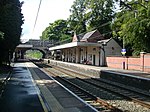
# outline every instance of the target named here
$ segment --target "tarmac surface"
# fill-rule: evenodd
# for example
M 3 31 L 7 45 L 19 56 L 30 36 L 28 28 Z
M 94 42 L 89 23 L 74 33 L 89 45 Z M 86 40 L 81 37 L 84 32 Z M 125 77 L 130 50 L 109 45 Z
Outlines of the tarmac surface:
M 19 63 L 14 65 L 13 70 L 11 74 L 11 77 L 7 84 L 6 84 L 4 92 L 1 98 L 0 99 L 0 112 L 44 112 L 43 108 L 39 99 L 38 94 L 39 94 L 32 80 L 31 74 L 27 68 L 21 63 L 19 65 Z

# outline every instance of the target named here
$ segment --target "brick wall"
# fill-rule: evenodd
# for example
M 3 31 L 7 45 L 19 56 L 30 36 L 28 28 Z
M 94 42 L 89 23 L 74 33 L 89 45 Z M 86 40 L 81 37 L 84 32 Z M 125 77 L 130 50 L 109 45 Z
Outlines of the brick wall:
M 143 61 L 144 59 L 143 63 L 144 67 L 143 66 L 143 71 L 150 72 L 150 54 L 145 54 L 143 57 Z
M 115 68 L 123 68 L 123 66 L 124 58 L 122 57 L 106 57 L 106 62 L 108 67 Z
M 141 64 L 140 57 L 138 58 L 139 57 L 135 58 L 133 57 L 129 57 L 125 59 L 127 60 L 126 63 L 127 64 L 126 67 L 127 65 L 126 69 L 135 70 L 141 70 Z
M 141 53 L 140 57 L 135 57 L 137 58 L 133 57 L 107 57 L 106 59 L 107 65 L 108 67 L 117 68 L 131 70 L 138 70 L 148 72 L 150 72 L 150 54 Z

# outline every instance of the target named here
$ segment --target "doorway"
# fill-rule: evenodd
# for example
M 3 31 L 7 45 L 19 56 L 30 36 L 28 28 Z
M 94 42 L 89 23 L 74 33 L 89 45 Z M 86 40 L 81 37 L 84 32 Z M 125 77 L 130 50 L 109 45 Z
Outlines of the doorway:
M 93 65 L 95 65 L 95 55 L 93 55 Z

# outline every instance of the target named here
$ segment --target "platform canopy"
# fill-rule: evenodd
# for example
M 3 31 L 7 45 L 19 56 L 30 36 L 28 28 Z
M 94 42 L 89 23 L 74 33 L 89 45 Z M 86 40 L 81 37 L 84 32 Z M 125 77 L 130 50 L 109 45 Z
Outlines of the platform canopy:
M 66 48 L 68 48 L 80 46 L 85 46 L 83 47 L 88 46 L 102 46 L 98 43 L 94 43 L 84 42 L 72 42 L 70 43 L 69 43 L 57 46 L 51 47 L 49 49 L 50 51 L 63 49 Z

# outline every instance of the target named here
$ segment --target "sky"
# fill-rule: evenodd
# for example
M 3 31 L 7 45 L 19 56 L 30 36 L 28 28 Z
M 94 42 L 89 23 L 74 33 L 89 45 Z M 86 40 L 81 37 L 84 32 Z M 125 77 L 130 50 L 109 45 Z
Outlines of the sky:
M 19 1 L 24 1 L 24 3 L 22 7 L 22 12 L 24 16 L 24 20 L 25 20 L 23 25 L 22 26 L 23 29 L 22 34 L 21 40 L 23 41 L 27 41 L 29 39 L 40 39 L 40 37 L 45 29 L 45 28 L 49 26 L 49 23 L 53 23 L 55 21 L 59 19 L 63 19 L 65 20 L 69 17 L 70 13 L 69 9 L 70 9 L 73 4 L 73 1 L 75 0 L 42 0 L 38 17 L 36 25 L 34 30 L 33 30 L 36 17 L 40 0 L 21 0 Z

